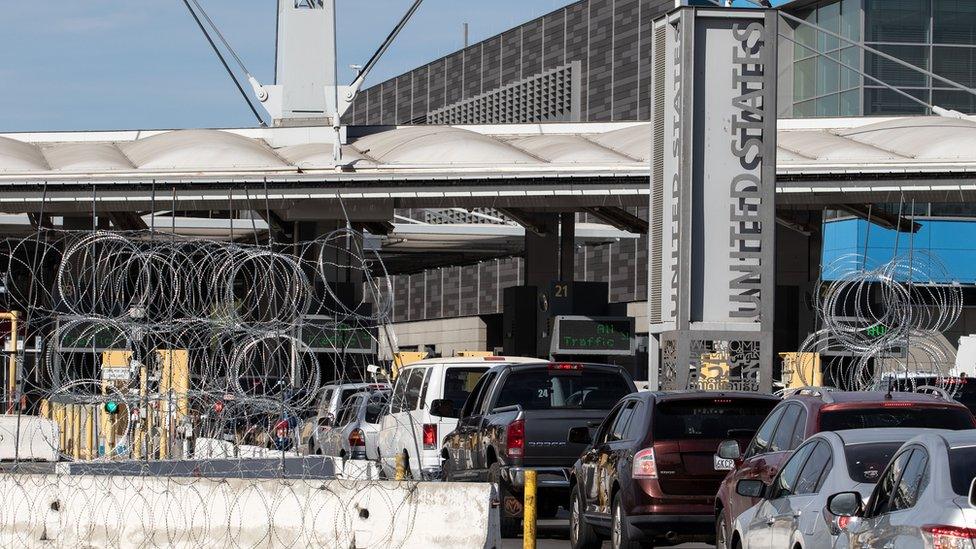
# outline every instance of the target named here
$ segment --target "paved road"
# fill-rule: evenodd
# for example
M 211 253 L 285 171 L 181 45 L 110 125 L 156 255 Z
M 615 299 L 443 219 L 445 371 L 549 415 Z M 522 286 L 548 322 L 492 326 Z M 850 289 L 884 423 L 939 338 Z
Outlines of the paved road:
M 563 519 L 557 519 L 553 520 L 540 520 L 537 526 L 537 549 L 566 549 L 570 547 L 568 539 L 568 521 Z M 522 548 L 522 538 L 517 539 L 509 539 L 503 540 L 502 549 L 518 549 Z M 685 545 L 675 546 L 676 549 L 702 549 L 711 548 L 714 546 L 703 544 L 683 544 Z M 609 543 L 604 543 L 604 549 L 609 549 Z

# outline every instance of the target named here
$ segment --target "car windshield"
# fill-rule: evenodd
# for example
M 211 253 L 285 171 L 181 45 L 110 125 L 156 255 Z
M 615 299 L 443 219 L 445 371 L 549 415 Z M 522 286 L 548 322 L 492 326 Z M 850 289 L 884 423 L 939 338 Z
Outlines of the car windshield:
M 655 440 L 747 438 L 754 433 L 777 402 L 768 400 L 748 399 L 710 398 L 709 399 L 681 400 L 660 403 L 655 407 L 653 417 L 653 435 Z
M 878 443 L 857 443 L 845 445 L 844 449 L 849 475 L 854 482 L 875 484 L 893 455 L 901 447 L 904 442 L 882 442 Z
M 948 455 L 950 478 L 953 490 L 957 495 L 964 496 L 968 496 L 973 479 L 976 478 L 976 446 L 950 448 Z
M 585 366 L 581 366 L 577 369 L 551 369 L 547 367 L 516 370 L 509 375 L 498 397 L 496 407 L 518 405 L 527 410 L 564 409 L 589 409 L 608 410 L 621 398 L 631 392 L 630 385 L 621 373 L 603 370 L 587 370 Z
M 449 400 L 453 403 L 453 410 L 460 410 L 478 381 L 487 370 L 487 367 L 449 367 L 445 372 L 444 393 L 443 398 Z
M 972 415 L 967 409 L 955 407 L 913 406 L 899 402 L 891 403 L 899 406 L 881 406 L 873 408 L 845 409 L 825 411 L 821 414 L 820 427 L 821 431 L 831 431 L 853 429 L 899 427 L 910 428 L 936 428 L 958 430 L 974 428 Z

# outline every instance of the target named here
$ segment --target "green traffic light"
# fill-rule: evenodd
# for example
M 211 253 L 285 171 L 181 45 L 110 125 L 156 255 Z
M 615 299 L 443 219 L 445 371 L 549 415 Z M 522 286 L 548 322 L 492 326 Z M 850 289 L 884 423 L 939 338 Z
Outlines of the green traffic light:
M 118 403 L 114 401 L 108 401 L 104 406 L 105 411 L 110 414 L 113 414 L 117 412 L 119 407 Z

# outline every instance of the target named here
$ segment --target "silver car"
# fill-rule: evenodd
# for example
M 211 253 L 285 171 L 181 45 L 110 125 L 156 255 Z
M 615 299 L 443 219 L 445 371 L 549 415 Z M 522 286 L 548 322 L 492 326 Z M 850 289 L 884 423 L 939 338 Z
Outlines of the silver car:
M 837 518 L 825 511 L 828 496 L 841 491 L 854 491 L 867 498 L 891 458 L 904 443 L 925 430 L 904 428 L 846 430 L 819 433 L 808 438 L 793 454 L 769 486 L 758 480 L 740 480 L 735 490 L 741 495 L 761 498 L 757 504 L 743 512 L 735 521 L 731 547 L 746 549 L 815 549 L 832 547 L 837 536 L 841 533 Z
M 381 391 L 361 392 L 350 396 L 340 409 L 335 424 L 323 432 L 320 438 L 321 454 L 338 457 L 345 459 L 366 460 L 378 461 L 377 442 L 380 419 L 388 407 L 391 391 L 382 389 Z
M 859 492 L 844 492 L 832 495 L 827 502 L 830 512 L 845 519 L 844 535 L 839 538 L 836 547 L 843 548 L 899 549 L 976 548 L 976 508 L 974 504 L 973 481 L 976 476 L 976 430 L 945 432 L 929 432 L 913 438 L 904 444 L 891 460 L 866 503 Z

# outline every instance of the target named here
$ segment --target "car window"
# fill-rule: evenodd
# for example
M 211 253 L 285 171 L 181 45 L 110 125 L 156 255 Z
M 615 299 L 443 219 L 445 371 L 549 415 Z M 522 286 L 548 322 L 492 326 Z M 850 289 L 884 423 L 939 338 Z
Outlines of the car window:
M 468 397 L 477 385 L 488 369 L 485 367 L 448 367 L 445 372 L 443 394 L 440 398 L 446 399 L 451 401 L 455 410 L 461 409 Z
M 497 375 L 497 372 L 491 372 L 480 377 L 473 390 L 466 399 L 460 412 L 459 417 L 466 417 L 472 415 L 475 410 L 481 411 L 483 407 L 483 402 L 489 386 Z
M 364 421 L 371 424 L 377 424 L 389 402 L 389 392 L 378 392 L 371 395 L 366 405 Z
M 633 415 L 636 405 L 636 401 L 628 401 L 623 406 L 621 410 L 609 431 L 610 435 L 607 441 L 614 441 L 623 440 L 625 437 L 627 426 Z
M 604 420 L 597 432 L 594 438 L 595 445 L 606 443 L 611 434 L 613 424 L 615 423 L 622 409 L 627 403 L 621 403 L 613 409 L 610 412 Z
M 391 399 L 391 413 L 397 413 L 401 412 L 405 409 L 404 405 L 405 401 L 406 390 L 409 380 L 417 369 L 413 368 L 403 371 L 397 379 Z
M 850 478 L 855 482 L 872 484 L 877 483 L 880 476 L 893 455 L 901 448 L 904 442 L 886 442 L 882 443 L 862 443 L 845 445 L 845 457 Z
M 775 429 L 783 413 L 785 407 L 780 407 L 773 410 L 760 427 L 745 453 L 746 458 L 759 454 L 765 453 L 769 446 Z
M 402 406 L 404 411 L 416 410 L 418 407 L 420 396 L 425 378 L 428 374 L 429 368 L 416 368 L 407 382 Z
M 971 484 L 976 475 L 976 446 L 963 446 L 952 448 L 948 451 L 948 456 L 950 477 L 953 490 L 957 495 L 964 496 L 968 496 Z
M 942 407 L 930 406 L 913 406 L 909 403 L 901 402 L 894 402 L 874 408 L 833 410 L 822 412 L 820 419 L 820 430 L 831 431 L 855 429 L 897 427 L 916 428 L 935 428 L 956 430 L 973 429 L 972 413 L 963 406 Z
M 774 499 L 794 495 L 798 477 L 807 459 L 813 450 L 816 443 L 811 443 L 800 447 L 790 458 L 784 465 L 779 474 L 774 481 L 770 499 Z
M 818 441 L 799 474 L 794 493 L 798 495 L 807 494 L 813 494 L 819 492 L 821 486 L 829 473 L 832 466 L 832 453 L 829 444 L 823 441 Z
M 891 502 L 887 512 L 893 512 L 908 509 L 914 507 L 921 492 L 927 484 L 928 476 L 928 459 L 927 454 L 922 448 L 916 448 L 913 452 L 898 483 L 897 487 L 891 497 Z
M 338 419 L 335 425 L 342 426 L 346 425 L 351 421 L 355 419 L 357 415 L 359 399 L 358 397 L 353 397 L 348 399 L 347 399 L 340 409 L 337 415 Z
M 790 449 L 796 449 L 803 443 L 806 438 L 806 424 L 807 414 L 806 410 L 801 407 L 800 410 L 800 414 L 796 422 L 795 428 L 794 428 L 790 443 Z
M 319 413 L 324 414 L 328 413 L 330 406 L 333 390 L 328 388 L 322 395 L 319 406 Z
M 421 390 L 419 400 L 419 407 L 424 408 L 426 404 L 427 400 L 427 394 L 430 383 L 431 378 L 434 368 L 428 368 L 423 381 L 422 389 Z
M 661 402 L 653 408 L 653 435 L 655 440 L 670 440 L 746 438 L 750 434 L 756 431 L 776 401 L 738 398 L 709 398 L 705 399 L 681 399 Z
M 769 448 L 769 451 L 773 452 L 786 451 L 791 449 L 791 445 L 795 428 L 802 410 L 800 406 L 795 404 L 787 407 L 780 423 L 776 430 Z
M 543 366 L 529 369 L 513 370 L 506 379 L 497 399 L 496 407 L 503 407 L 517 404 L 526 410 L 567 409 L 585 409 L 606 410 L 611 408 L 623 397 L 631 392 L 630 385 L 622 373 L 613 371 L 579 369 L 556 369 Z
M 629 440 L 643 439 L 646 432 L 646 417 L 643 415 L 644 403 L 640 401 L 635 401 L 634 409 L 626 430 L 626 439 Z
M 892 495 L 897 485 L 899 479 L 911 454 L 912 450 L 907 450 L 897 455 L 889 466 L 882 475 L 875 490 L 871 501 L 869 504 L 869 512 L 864 515 L 867 517 L 873 517 L 884 513 L 887 509 Z

